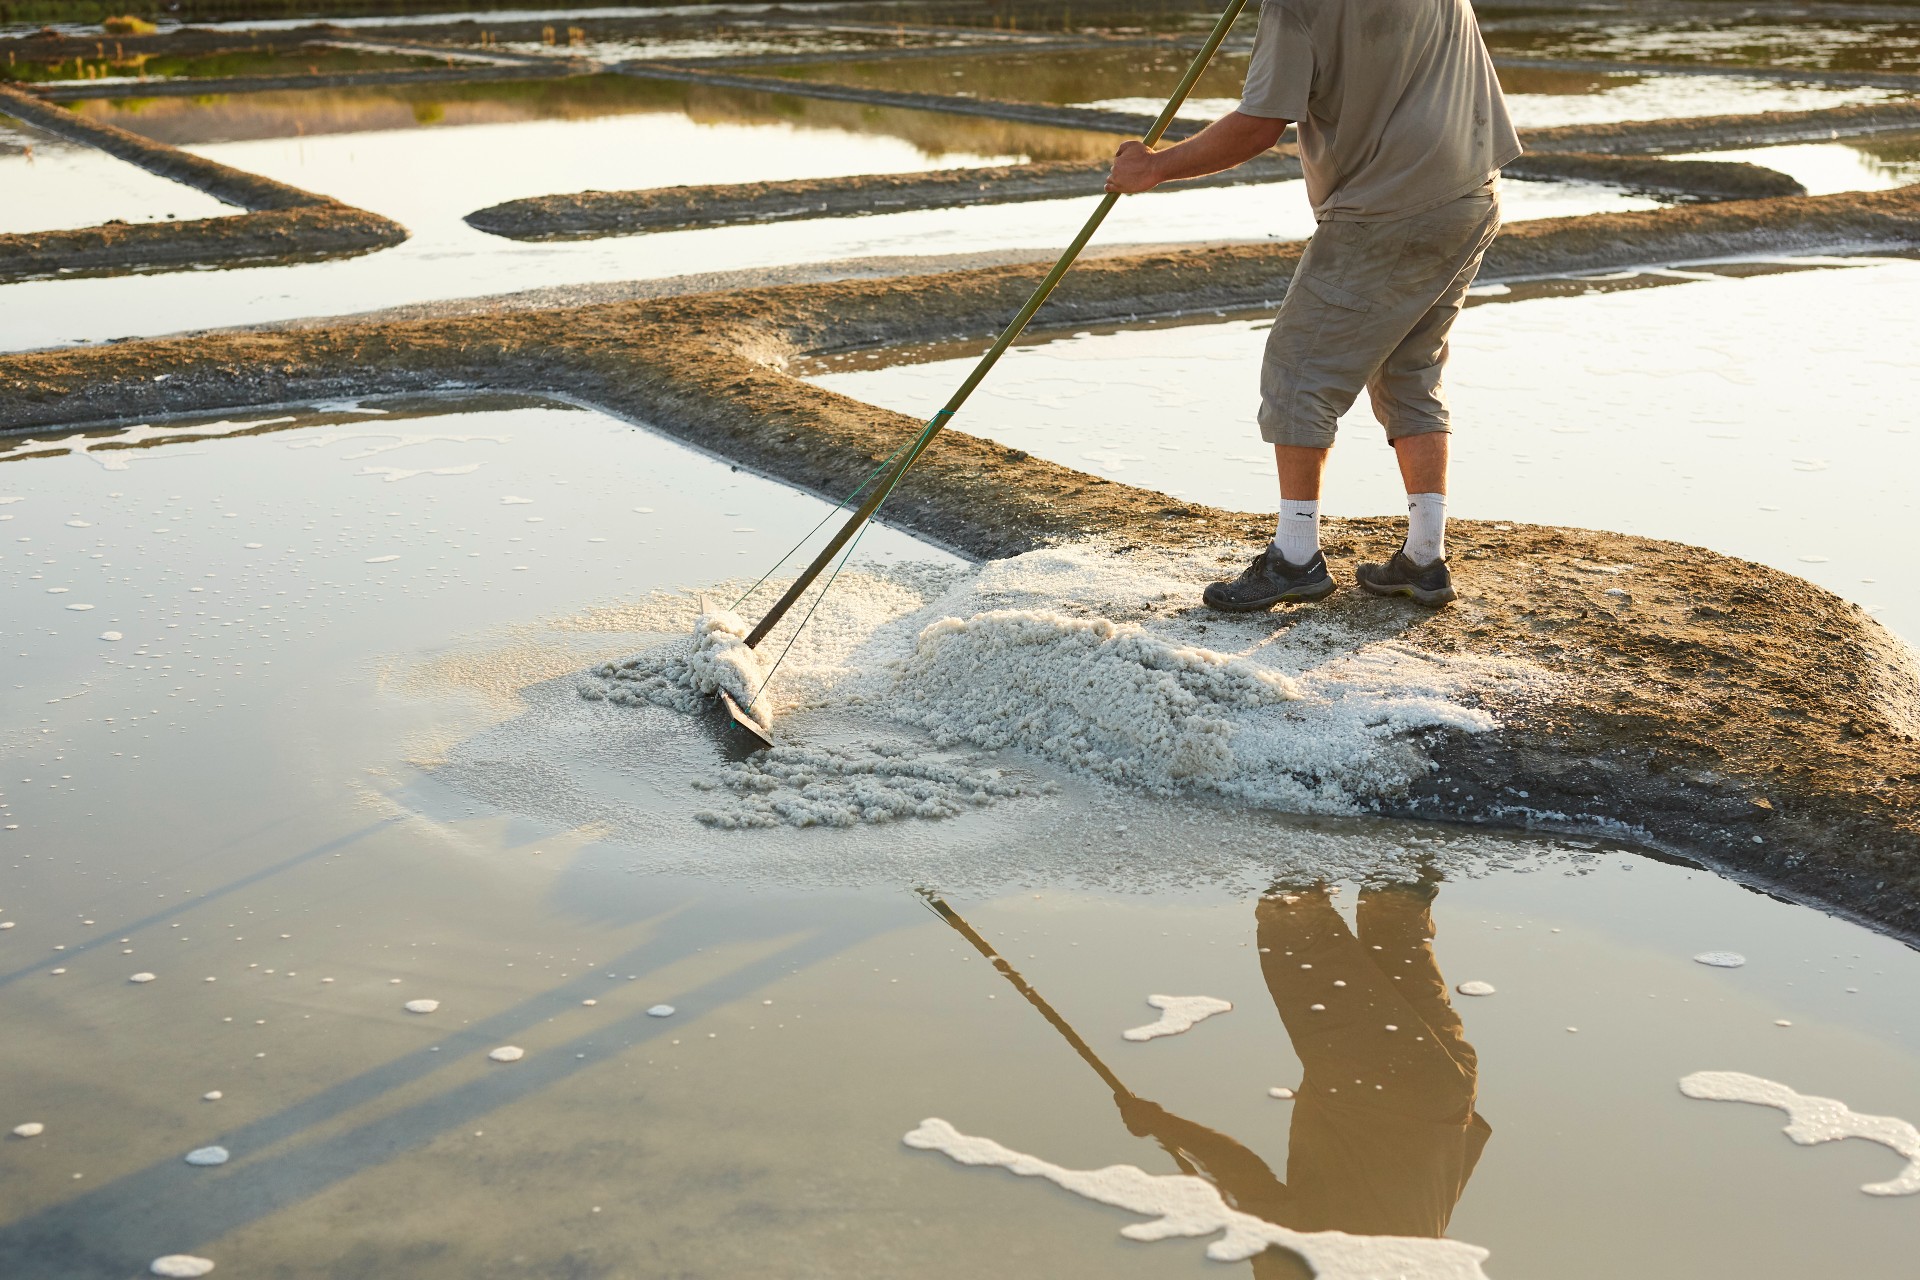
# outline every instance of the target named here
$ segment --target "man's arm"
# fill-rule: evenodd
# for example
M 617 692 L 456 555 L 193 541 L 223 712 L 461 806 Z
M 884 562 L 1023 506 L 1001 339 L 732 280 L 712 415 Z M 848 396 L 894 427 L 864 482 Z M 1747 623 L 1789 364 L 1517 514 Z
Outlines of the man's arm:
M 1274 146 L 1291 121 L 1247 115 L 1236 111 L 1213 122 L 1196 136 L 1156 152 L 1137 140 L 1123 143 L 1117 151 L 1106 186 L 1107 192 L 1125 194 L 1145 192 L 1165 182 L 1215 173 L 1243 164 Z

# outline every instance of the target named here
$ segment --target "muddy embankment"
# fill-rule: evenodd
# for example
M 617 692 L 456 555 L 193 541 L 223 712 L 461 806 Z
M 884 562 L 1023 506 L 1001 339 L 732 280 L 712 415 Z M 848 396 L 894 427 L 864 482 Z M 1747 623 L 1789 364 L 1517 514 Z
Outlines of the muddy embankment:
M 1499 69 L 1558 71 L 1612 75 L 1667 75 L 1757 79 L 1789 83 L 1826 85 L 1836 87 L 1875 87 L 1920 94 L 1920 75 L 1897 72 L 1826 70 L 1760 65 L 1682 63 L 1661 61 L 1538 57 L 1496 54 L 1493 61 Z
M 1557 677 L 1550 689 L 1495 709 L 1505 727 L 1483 735 L 1435 734 L 1424 742 L 1435 769 L 1382 809 L 1397 815 L 1627 835 L 1911 937 L 1920 937 L 1920 675 L 1912 652 L 1852 605 L 1793 576 L 1681 544 L 1591 531 L 1459 521 L 1451 534 L 1465 595 L 1438 614 L 1345 591 L 1323 607 L 1400 625 L 1405 643 L 1433 654 L 1461 652 L 1529 659 Z M 795 356 L 828 349 L 990 336 L 1020 303 L 1041 272 L 1029 265 L 547 310 L 213 334 L 0 357 L 0 429 L 24 429 L 457 385 L 571 395 L 817 493 L 834 494 L 920 428 L 918 421 L 811 386 L 786 372 Z M 888 521 L 982 559 L 1070 539 L 1215 550 L 1224 572 L 1271 533 L 1270 515 L 1229 512 L 1104 480 L 951 429 L 930 448 L 888 508 Z M 1515 224 L 1493 246 L 1482 279 L 1493 281 L 1750 255 L 1920 245 L 1920 185 L 1892 192 L 1767 200 Z M 1279 298 L 1298 259 L 1299 245 L 1241 245 L 1107 257 L 1082 264 L 1043 313 L 1043 322 L 1077 326 L 1117 317 L 1247 306 Z M 1392 549 L 1397 521 L 1331 521 L 1328 554 L 1342 565 Z
M 616 192 L 594 191 L 518 199 L 475 211 L 464 220 L 481 231 L 521 240 L 577 239 L 741 224 L 866 216 L 912 211 L 1069 198 L 1102 193 L 1109 163 L 1061 162 L 787 181 L 663 188 Z M 1746 199 L 1805 194 L 1800 182 L 1777 171 L 1748 163 L 1671 161 L 1599 155 L 1535 153 L 1507 167 L 1509 177 L 1604 182 L 1644 192 L 1701 201 Z M 1218 175 L 1166 184 L 1154 194 L 1300 178 L 1298 157 L 1289 147 Z
M 1029 124 L 1059 126 L 1127 136 L 1140 136 L 1153 124 L 1152 115 L 1059 105 L 874 89 L 823 82 L 705 70 L 683 63 L 632 61 L 608 68 L 624 75 L 764 93 L 860 103 L 873 106 L 977 116 Z M 1170 141 L 1190 136 L 1207 126 L 1207 120 L 1176 119 L 1164 134 Z
M 568 78 L 592 73 L 596 69 L 589 64 L 557 60 L 543 66 L 458 64 L 441 68 L 395 69 L 142 80 L 137 82 L 100 82 L 78 81 L 37 88 L 35 95 L 51 102 L 203 96 L 285 90 L 389 86 L 401 87 Z
M 464 220 L 481 231 L 523 240 L 584 238 L 746 223 L 764 223 L 1054 199 L 1102 192 L 1109 164 L 1100 160 L 1054 162 L 896 174 L 855 175 L 824 179 L 665 188 L 618 192 L 586 192 L 519 199 L 477 211 Z M 1169 185 L 1174 190 L 1281 180 L 1300 176 L 1299 162 L 1292 154 L 1270 153 L 1233 171 Z
M 556 194 L 505 202 L 470 213 L 465 221 L 483 232 L 524 240 L 588 238 L 747 223 L 829 218 L 1074 197 L 1102 192 L 1107 165 L 1095 160 L 763 183 Z M 1920 104 L 1772 114 L 1758 127 L 1734 116 L 1536 131 L 1527 135 L 1528 152 L 1504 170 L 1510 178 L 1600 182 L 1658 196 L 1694 201 L 1746 200 L 1805 193 L 1791 176 L 1752 163 L 1654 159 L 1663 142 L 1684 139 L 1673 151 L 1736 144 L 1718 139 L 1727 131 L 1798 131 L 1798 136 L 1830 138 L 1920 124 Z M 1300 176 L 1297 157 L 1289 143 L 1255 163 L 1204 179 L 1171 184 L 1161 191 L 1273 181 Z M 1076 109 L 1001 102 L 985 105 L 1021 109 L 1034 119 L 1075 128 Z M 982 100 L 945 98 L 941 101 L 981 104 Z
M 1769 146 L 1797 142 L 1822 141 L 1920 129 L 1920 100 L 1902 100 L 1801 111 L 1783 111 L 1599 124 L 1583 124 L 1531 131 L 1527 136 L 1528 144 L 1544 150 L 1622 155 L 1656 155 Z
M 0 84 L 0 111 L 42 131 L 93 147 L 249 212 L 228 217 L 141 224 L 112 222 L 90 228 L 0 235 L 0 282 L 71 272 L 106 273 L 352 256 L 403 242 L 407 229 L 389 219 L 298 188 L 212 161 L 51 105 Z

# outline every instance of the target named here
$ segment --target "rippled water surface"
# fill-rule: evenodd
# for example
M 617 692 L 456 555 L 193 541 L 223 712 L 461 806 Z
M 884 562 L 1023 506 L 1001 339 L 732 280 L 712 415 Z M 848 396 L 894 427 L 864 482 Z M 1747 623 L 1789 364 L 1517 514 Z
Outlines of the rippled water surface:
M 560 622 L 663 586 L 712 584 L 756 567 L 822 505 L 594 414 L 527 401 L 366 403 L 14 443 L 0 468 L 0 622 L 11 657 L 0 870 L 0 1109 L 45 1131 L 0 1143 L 0 1256 L 8 1274 L 123 1277 L 168 1252 L 207 1256 L 231 1274 L 467 1276 L 490 1273 L 764 1275 L 885 1268 L 923 1274 L 1224 1274 L 1194 1243 L 1122 1241 L 1126 1215 L 900 1144 L 927 1115 L 1071 1167 L 1194 1168 L 1229 1196 L 1302 1229 L 1437 1231 L 1490 1250 L 1489 1276 L 1896 1276 L 1920 1235 L 1912 1204 L 1860 1194 L 1899 1162 L 1869 1143 L 1797 1149 L 1771 1109 L 1689 1101 L 1675 1085 L 1695 1069 L 1747 1070 L 1878 1113 L 1920 1116 L 1915 954 L 1855 927 L 1608 844 L 1242 813 L 1210 804 L 1153 802 L 1060 774 L 1053 790 L 949 820 L 846 830 L 713 831 L 690 818 L 725 744 L 676 714 L 580 701 L 566 675 L 641 638 Z M 555 779 L 531 811 L 487 802 L 449 766 L 521 735 Z M 1235 1006 L 1179 1037 L 1130 1044 L 1153 993 L 1208 994 Z M 781 731 L 799 743 L 872 738 L 880 723 L 798 716 Z M 648 833 L 611 836 L 592 817 L 608 795 L 657 815 Z M 878 562 L 940 555 L 881 529 L 865 545 Z M 1404 868 L 1321 891 L 1312 867 Z M 1736 971 L 1695 963 L 1710 948 L 1746 955 Z M 217 1143 L 231 1161 L 197 1169 L 181 1157 Z M 1294 1274 L 1275 1253 L 1254 1274 Z

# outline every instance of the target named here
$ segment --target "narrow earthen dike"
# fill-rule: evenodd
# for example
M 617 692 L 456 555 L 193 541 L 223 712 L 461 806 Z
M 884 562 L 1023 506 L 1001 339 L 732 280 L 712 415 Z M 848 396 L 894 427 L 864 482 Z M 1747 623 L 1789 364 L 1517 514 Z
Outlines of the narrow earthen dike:
M 465 219 L 478 230 L 522 240 L 587 238 L 737 224 L 843 217 L 1065 198 L 1102 192 L 1107 166 L 1102 162 L 1058 161 L 1010 166 L 773 182 L 555 194 L 508 201 L 476 211 Z M 1920 127 L 1920 102 L 1895 102 L 1826 109 L 1576 126 L 1530 131 L 1524 139 L 1529 152 L 1503 171 L 1512 178 L 1602 182 L 1654 194 L 1699 201 L 1745 200 L 1805 193 L 1787 174 L 1755 164 L 1658 158 L 1693 151 L 1761 146 L 1801 140 L 1861 136 Z M 1150 121 L 1098 112 L 1090 123 L 1077 108 L 912 94 L 918 105 L 990 115 L 1017 108 L 1014 118 L 1054 126 L 1142 133 Z M 1284 180 L 1300 176 L 1297 154 L 1289 143 L 1250 164 L 1207 178 L 1169 185 L 1172 190 Z M 838 96 L 896 106 L 893 93 L 826 85 Z M 711 81 L 707 72 L 679 68 L 691 82 Z M 797 91 L 811 95 L 818 86 L 800 83 Z
M 1405 643 L 1436 655 L 1462 651 L 1531 659 L 1559 679 L 1534 701 L 1493 707 L 1506 727 L 1484 735 L 1435 734 L 1424 744 L 1437 767 L 1385 812 L 1463 822 L 1619 832 L 1916 938 L 1920 931 L 1920 675 L 1912 652 L 1850 604 L 1796 577 L 1680 544 L 1599 532 L 1461 521 L 1452 540 L 1467 595 L 1439 614 L 1343 592 L 1326 606 L 1400 623 Z M 920 427 L 920 422 L 808 385 L 786 370 L 804 352 L 991 335 L 1022 300 L 1042 270 L 1030 265 L 532 311 L 212 334 L 0 357 L 0 431 L 454 386 L 559 394 L 586 401 L 818 494 L 835 494 Z M 1225 511 L 1104 480 L 951 429 L 930 449 L 888 508 L 889 522 L 981 559 L 1074 539 L 1215 550 L 1225 567 L 1270 533 L 1270 517 Z M 1507 229 L 1490 253 L 1483 279 L 1509 281 L 1652 264 L 1920 244 L 1920 185 L 1890 192 L 1776 199 L 1522 223 Z M 1058 325 L 1261 304 L 1283 294 L 1299 245 L 1234 245 L 1101 258 L 1079 266 L 1042 318 Z M 1395 532 L 1387 520 L 1334 521 L 1327 545 L 1337 563 L 1388 550 Z
M 208 160 L 107 124 L 91 121 L 0 83 L 0 110 L 38 129 L 94 147 L 154 173 L 195 188 L 249 212 L 226 217 L 143 224 L 110 223 L 82 229 L 0 235 L 0 282 L 71 272 L 103 273 L 349 256 L 399 244 L 407 238 L 406 228 L 391 220 L 320 195 Z

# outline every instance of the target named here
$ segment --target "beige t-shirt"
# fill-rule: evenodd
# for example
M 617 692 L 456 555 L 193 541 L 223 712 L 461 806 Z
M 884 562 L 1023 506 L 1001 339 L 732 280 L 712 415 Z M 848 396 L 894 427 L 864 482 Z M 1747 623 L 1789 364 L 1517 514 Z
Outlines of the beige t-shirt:
M 1477 189 L 1522 151 L 1468 0 L 1264 0 L 1240 111 L 1256 117 L 1296 121 L 1307 190 L 1318 221 L 1387 221 L 1423 212 Z

